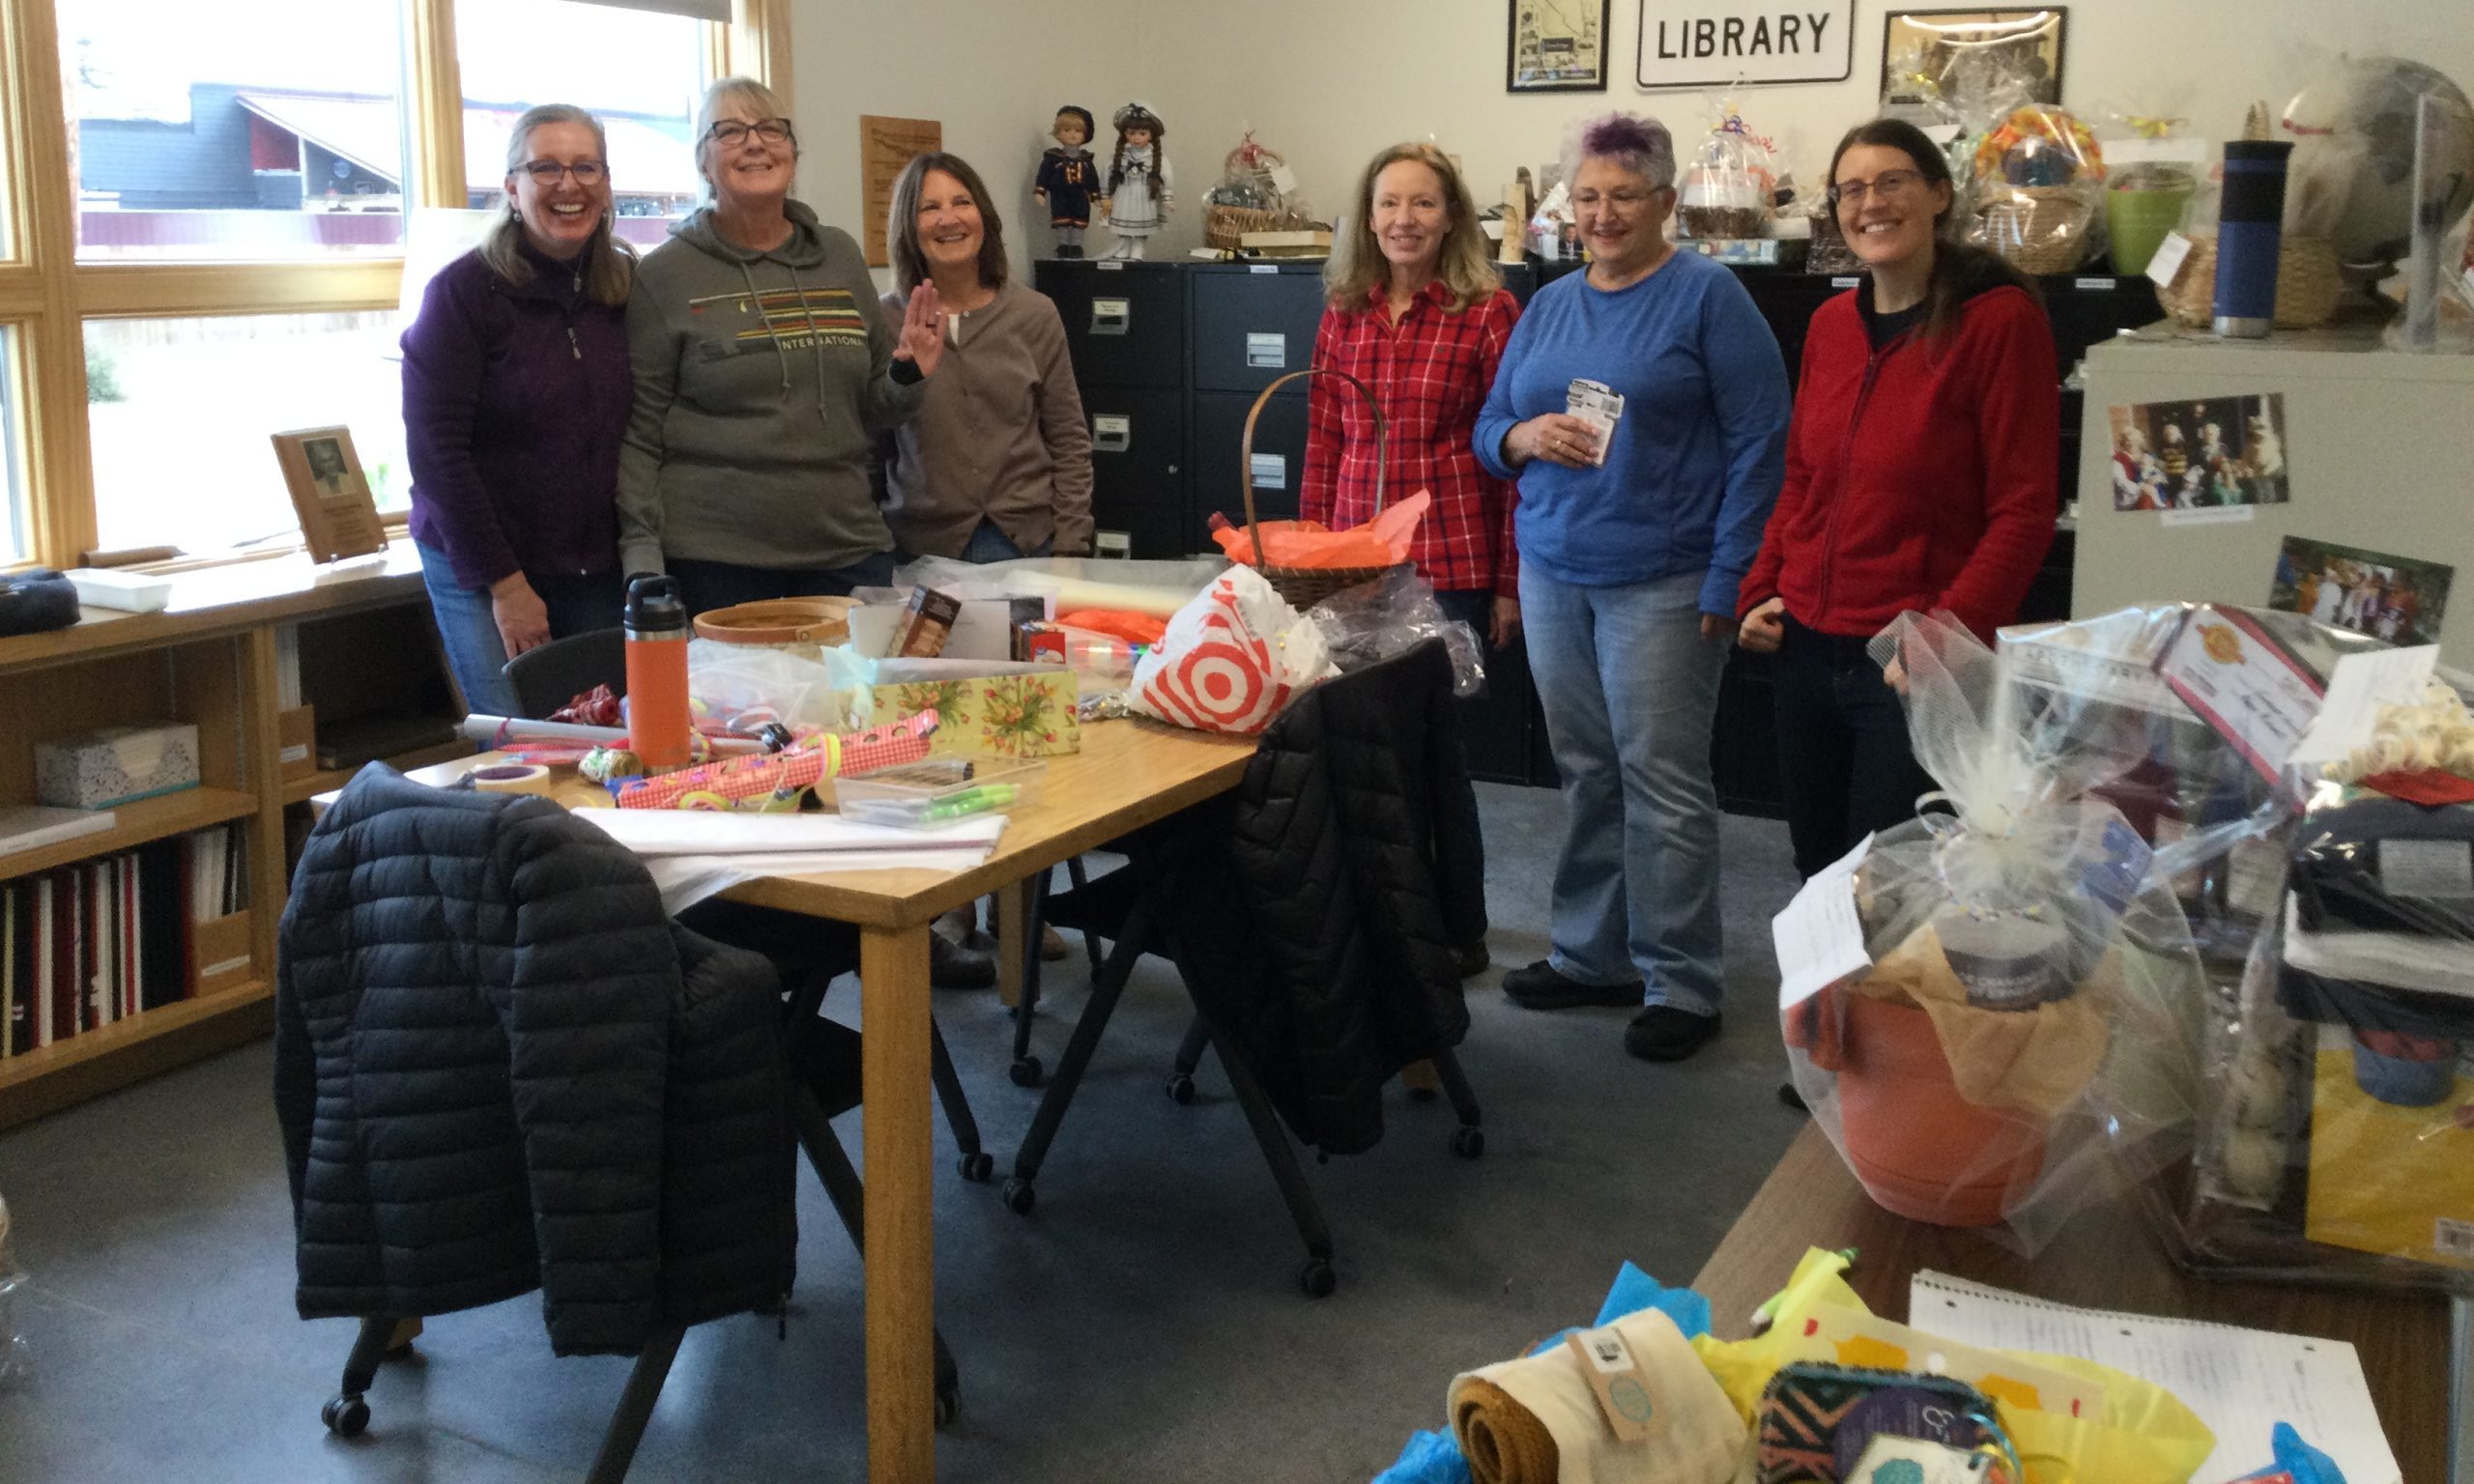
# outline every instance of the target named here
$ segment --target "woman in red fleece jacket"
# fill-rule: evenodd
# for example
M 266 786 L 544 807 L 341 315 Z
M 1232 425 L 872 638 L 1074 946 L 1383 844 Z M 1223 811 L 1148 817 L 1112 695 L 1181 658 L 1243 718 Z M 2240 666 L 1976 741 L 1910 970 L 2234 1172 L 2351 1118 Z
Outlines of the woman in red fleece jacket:
M 1870 833 L 1913 816 L 1916 797 L 1935 785 L 1913 760 L 1899 701 L 1864 645 L 1902 612 L 1947 610 L 1985 639 L 2013 618 L 2053 539 L 2057 510 L 2058 395 L 2054 340 L 2032 281 L 1991 253 L 1944 238 L 1955 190 L 1945 157 L 1911 124 L 1882 119 L 1850 130 L 1832 157 L 1829 199 L 1847 241 L 1870 270 L 1867 281 L 1816 311 L 1807 336 L 1788 445 L 1785 481 L 1756 559 L 1740 588 L 1740 644 L 1779 655 L 1773 684 L 1781 778 L 1798 870 L 1809 877 Z

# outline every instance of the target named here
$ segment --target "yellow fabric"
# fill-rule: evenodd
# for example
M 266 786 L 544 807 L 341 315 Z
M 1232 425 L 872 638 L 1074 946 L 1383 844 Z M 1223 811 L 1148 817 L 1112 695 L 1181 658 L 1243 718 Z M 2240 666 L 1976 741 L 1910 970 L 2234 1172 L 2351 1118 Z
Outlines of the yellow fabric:
M 2023 1360 L 2059 1370 L 2102 1385 L 2106 1402 L 2102 1422 L 2089 1423 L 2052 1413 L 2023 1411 L 1996 1399 L 1996 1408 L 2027 1471 L 2027 1484 L 2186 1484 L 2215 1447 L 2215 1437 L 2201 1419 L 2168 1390 L 2134 1376 L 2074 1357 L 2007 1351 Z M 1752 1422 L 1763 1391 L 1780 1365 L 1778 1353 L 1809 1309 L 1823 1303 L 1869 1311 L 1836 1268 L 1836 1253 L 1809 1249 L 1777 1302 L 1775 1324 L 1762 1337 L 1726 1343 L 1705 1335 L 1691 1343 L 1747 1426 Z
M 2461 1268 L 2474 1267 L 2464 1255 L 2442 1252 L 2435 1243 L 2443 1230 L 2474 1230 L 2474 1078 L 2459 1074 L 2447 1095 L 2431 1106 L 2408 1107 L 2382 1102 L 2365 1092 L 2358 1081 L 2351 1041 L 2335 1032 L 2316 1053 L 2305 1234 L 2314 1241 L 2375 1254 Z

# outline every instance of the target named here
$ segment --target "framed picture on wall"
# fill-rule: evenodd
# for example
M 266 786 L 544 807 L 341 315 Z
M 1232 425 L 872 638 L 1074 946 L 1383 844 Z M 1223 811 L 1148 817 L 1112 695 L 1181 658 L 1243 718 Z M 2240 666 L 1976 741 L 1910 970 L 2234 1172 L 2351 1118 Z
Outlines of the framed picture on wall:
M 1607 39 L 1611 0 L 1509 0 L 1507 91 L 1511 93 L 1605 92 Z
M 2029 100 L 2053 104 L 2060 102 L 2067 8 L 2054 7 L 2025 10 L 1946 10 L 1892 11 L 1885 13 L 1882 94 L 1884 111 L 1904 115 L 1922 110 L 1936 94 L 1944 100 L 1983 97 L 1996 83 L 2018 77 L 2029 83 Z

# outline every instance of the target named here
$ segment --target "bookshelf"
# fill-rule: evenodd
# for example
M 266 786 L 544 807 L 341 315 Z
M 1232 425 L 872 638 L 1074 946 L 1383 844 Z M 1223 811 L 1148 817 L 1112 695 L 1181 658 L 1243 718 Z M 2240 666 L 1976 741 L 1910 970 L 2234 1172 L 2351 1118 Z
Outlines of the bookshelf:
M 292 695 L 315 708 L 319 726 L 459 719 L 463 710 L 445 669 L 412 547 L 401 542 L 384 556 L 321 568 L 298 556 L 180 575 L 167 610 L 141 615 L 91 609 L 73 628 L 0 641 L 0 804 L 33 804 L 36 744 L 114 725 L 178 721 L 198 728 L 200 786 L 119 807 L 112 829 L 0 857 L 0 894 L 76 878 L 100 862 L 206 830 L 237 830 L 245 869 L 234 895 L 244 908 L 200 926 L 184 923 L 187 949 L 177 985 L 158 970 L 143 980 L 145 1003 L 36 1047 L 14 1046 L 0 1016 L 0 1128 L 14 1126 L 270 1033 L 277 928 L 289 879 L 290 843 L 305 831 L 305 799 L 347 782 L 358 767 L 283 766 L 279 717 Z M 387 756 L 397 767 L 417 767 L 470 754 L 470 744 L 436 739 Z M 142 993 L 131 974 L 129 1000 Z

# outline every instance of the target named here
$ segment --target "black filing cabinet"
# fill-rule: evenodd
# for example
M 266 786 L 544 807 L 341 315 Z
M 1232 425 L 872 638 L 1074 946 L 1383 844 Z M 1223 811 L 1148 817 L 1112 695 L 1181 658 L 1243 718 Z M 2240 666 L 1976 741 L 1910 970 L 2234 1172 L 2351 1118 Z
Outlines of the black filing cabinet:
M 1165 558 L 1187 555 L 1189 496 L 1185 384 L 1190 334 L 1182 264 L 1045 260 L 1036 264 L 1035 284 L 1058 306 L 1093 442 L 1094 517 L 1100 532 L 1123 534 L 1135 558 Z
M 1193 361 L 1190 422 L 1195 470 L 1191 537 L 1195 550 L 1212 550 L 1208 522 L 1218 512 L 1234 524 L 1243 523 L 1245 485 L 1251 486 L 1258 516 L 1265 520 L 1296 519 L 1306 445 L 1307 383 L 1300 380 L 1279 389 L 1262 408 L 1248 459 L 1243 430 L 1256 398 L 1281 377 L 1309 368 L 1324 304 L 1323 263 L 1206 264 L 1192 269 Z

